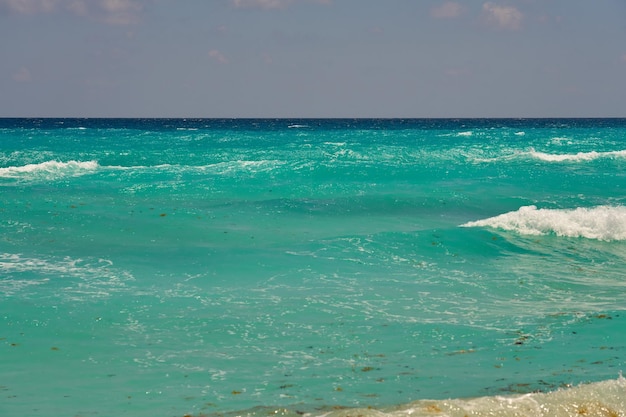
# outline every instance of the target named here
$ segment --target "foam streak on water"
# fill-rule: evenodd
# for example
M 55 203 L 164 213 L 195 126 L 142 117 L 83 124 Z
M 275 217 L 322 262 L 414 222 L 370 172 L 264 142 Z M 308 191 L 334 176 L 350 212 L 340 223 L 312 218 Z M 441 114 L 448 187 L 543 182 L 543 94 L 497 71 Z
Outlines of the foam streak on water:
M 342 416 L 626 416 L 626 387 L 620 373 L 624 368 L 626 275 L 626 119 L 462 120 L 357 120 L 1 119 L 0 124 L 0 415 L 257 416 L 277 415 Z
M 565 162 L 569 161 L 571 162 L 590 161 L 602 158 L 626 158 L 626 150 L 603 152 L 589 151 L 591 152 L 579 152 L 575 154 L 549 154 L 532 150 L 530 153 L 532 157 L 536 158 L 543 161 L 554 162 Z

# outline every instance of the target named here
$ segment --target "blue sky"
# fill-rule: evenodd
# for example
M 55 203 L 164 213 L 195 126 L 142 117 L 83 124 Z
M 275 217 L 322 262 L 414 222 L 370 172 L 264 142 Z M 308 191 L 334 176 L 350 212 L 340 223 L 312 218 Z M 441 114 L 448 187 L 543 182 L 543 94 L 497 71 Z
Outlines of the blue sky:
M 626 117 L 626 1 L 620 0 L 109 0 L 0 0 L 0 117 L 502 117 Z

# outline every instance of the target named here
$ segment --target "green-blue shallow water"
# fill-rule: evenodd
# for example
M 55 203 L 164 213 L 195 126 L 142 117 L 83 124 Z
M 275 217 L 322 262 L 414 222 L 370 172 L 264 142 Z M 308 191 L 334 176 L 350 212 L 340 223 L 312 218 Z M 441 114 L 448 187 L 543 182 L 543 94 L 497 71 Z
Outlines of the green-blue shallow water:
M 554 402 L 567 415 L 604 415 L 601 407 L 625 416 L 626 384 L 620 374 L 626 363 L 626 119 L 452 120 L 364 120 L 0 119 L 0 415 L 59 416 L 154 416 L 337 413 L 368 407 L 400 415 L 536 415 Z M 515 405 L 519 397 L 541 406 Z

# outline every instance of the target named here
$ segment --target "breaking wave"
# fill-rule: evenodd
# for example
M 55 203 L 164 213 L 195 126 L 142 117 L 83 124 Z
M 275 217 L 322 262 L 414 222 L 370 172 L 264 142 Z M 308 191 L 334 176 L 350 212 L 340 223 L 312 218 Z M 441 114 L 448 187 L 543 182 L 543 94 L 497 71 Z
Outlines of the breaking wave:
M 587 152 L 579 152 L 575 154 L 552 154 L 536 151 L 532 148 L 529 153 L 533 158 L 548 162 L 580 162 L 591 161 L 604 158 L 626 158 L 626 150 L 602 152 L 593 151 Z
M 76 161 L 72 160 L 67 162 L 53 161 L 48 161 L 36 164 L 29 164 L 21 166 L 12 166 L 0 168 L 0 178 L 19 179 L 57 179 L 69 176 L 78 176 L 91 173 L 98 169 L 99 165 L 97 161 Z
M 607 241 L 617 241 L 626 240 L 626 206 L 600 206 L 589 208 L 561 209 L 538 209 L 535 205 L 521 207 L 517 210 L 486 219 L 464 223 L 461 227 L 489 227 L 512 231 L 528 235 L 535 235 L 554 234 L 558 236 L 577 237 Z

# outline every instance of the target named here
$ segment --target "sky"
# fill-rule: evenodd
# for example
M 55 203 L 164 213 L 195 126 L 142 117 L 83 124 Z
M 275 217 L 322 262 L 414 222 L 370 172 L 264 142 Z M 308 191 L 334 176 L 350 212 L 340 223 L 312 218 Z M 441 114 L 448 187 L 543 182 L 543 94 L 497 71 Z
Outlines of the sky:
M 480 117 L 626 117 L 626 0 L 160 0 L 0 0 L 0 117 L 200 117 L 213 118 L 262 117 L 379 117 L 383 118 Z

